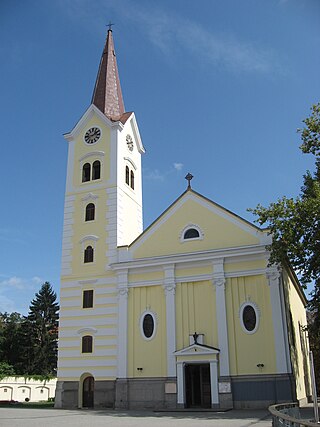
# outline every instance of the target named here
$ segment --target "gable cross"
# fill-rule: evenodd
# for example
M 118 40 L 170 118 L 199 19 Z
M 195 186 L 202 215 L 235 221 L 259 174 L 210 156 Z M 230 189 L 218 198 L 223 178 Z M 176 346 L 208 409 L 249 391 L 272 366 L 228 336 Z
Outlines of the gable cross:
M 193 175 L 189 172 L 185 177 L 185 178 L 188 182 L 188 187 L 186 188 L 191 189 L 191 180 L 193 179 Z

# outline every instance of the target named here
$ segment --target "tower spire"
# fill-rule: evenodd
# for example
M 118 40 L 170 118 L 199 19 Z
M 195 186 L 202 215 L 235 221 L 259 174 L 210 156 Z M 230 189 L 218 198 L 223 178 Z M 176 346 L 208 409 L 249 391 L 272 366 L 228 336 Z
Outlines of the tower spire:
M 111 120 L 120 120 L 120 118 L 125 111 L 117 65 L 111 26 L 110 25 L 107 35 L 106 41 L 100 63 L 92 99 L 92 103 Z

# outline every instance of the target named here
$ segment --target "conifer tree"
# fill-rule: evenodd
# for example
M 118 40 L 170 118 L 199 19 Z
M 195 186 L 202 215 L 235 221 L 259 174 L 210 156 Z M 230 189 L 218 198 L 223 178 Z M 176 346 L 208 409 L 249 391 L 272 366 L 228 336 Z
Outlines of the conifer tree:
M 50 282 L 45 282 L 38 293 L 36 293 L 35 297 L 31 302 L 27 319 L 26 331 L 30 332 L 29 342 L 28 346 L 29 352 L 29 369 L 31 374 L 44 375 L 50 375 L 55 374 L 57 362 L 57 350 L 59 307 L 56 294 L 53 290 Z

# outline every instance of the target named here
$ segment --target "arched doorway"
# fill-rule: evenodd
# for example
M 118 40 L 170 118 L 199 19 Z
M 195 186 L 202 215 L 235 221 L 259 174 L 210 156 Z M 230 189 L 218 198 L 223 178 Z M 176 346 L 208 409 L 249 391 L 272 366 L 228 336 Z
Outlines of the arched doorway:
M 83 384 L 82 403 L 82 407 L 85 408 L 93 408 L 94 406 L 94 378 L 91 376 L 89 376 L 84 379 Z

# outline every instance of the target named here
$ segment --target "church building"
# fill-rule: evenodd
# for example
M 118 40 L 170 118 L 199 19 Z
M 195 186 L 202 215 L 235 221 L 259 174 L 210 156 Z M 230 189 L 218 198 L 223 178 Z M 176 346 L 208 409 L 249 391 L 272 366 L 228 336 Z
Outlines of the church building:
M 192 189 L 191 174 L 187 175 L 187 188 L 147 229 L 143 230 L 142 181 L 141 157 L 145 152 L 134 112 L 125 112 L 111 28 L 107 35 L 90 106 L 76 125 L 65 137 L 68 143 L 68 156 L 63 231 L 58 366 L 58 378 L 55 404 L 57 408 L 88 408 L 158 409 L 205 408 L 222 409 L 237 408 L 263 408 L 273 403 L 307 399 L 310 389 L 307 341 L 304 330 L 307 323 L 305 307 L 307 301 L 290 265 L 268 266 L 268 253 L 266 246 L 272 241 L 267 229 L 261 229 Z

